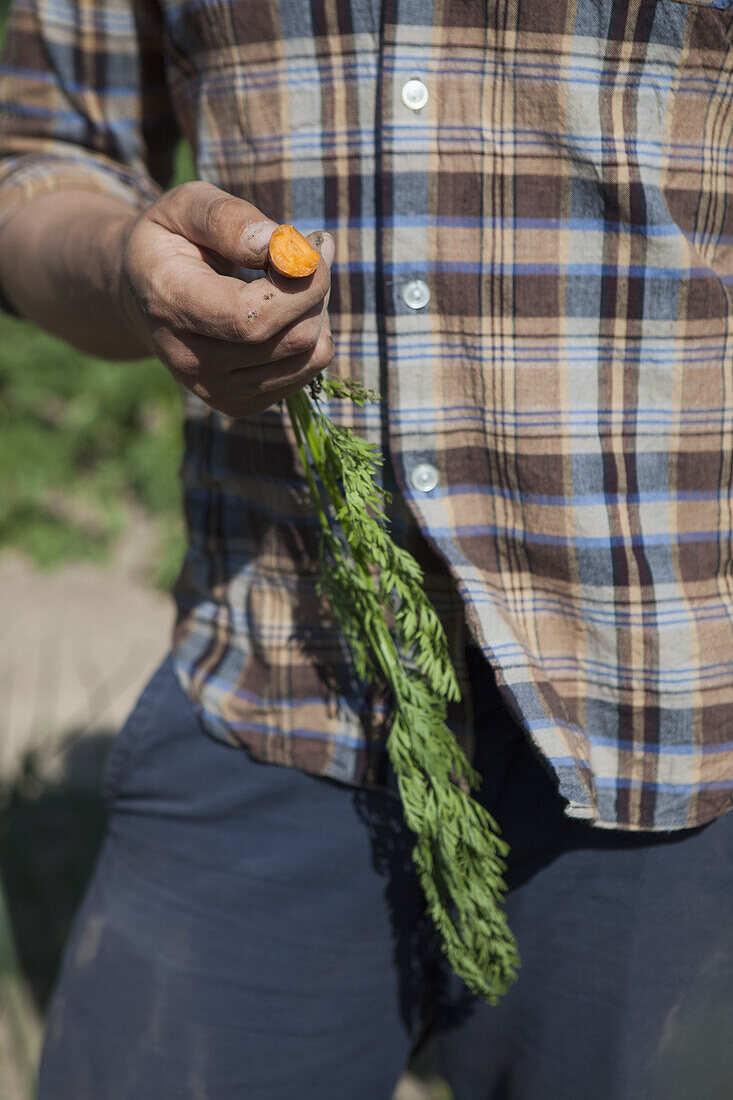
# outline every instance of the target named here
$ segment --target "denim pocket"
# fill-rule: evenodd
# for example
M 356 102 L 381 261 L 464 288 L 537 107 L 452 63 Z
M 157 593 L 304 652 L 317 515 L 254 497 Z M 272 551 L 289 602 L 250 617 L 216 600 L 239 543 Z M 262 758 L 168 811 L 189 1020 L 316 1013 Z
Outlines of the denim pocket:
M 115 737 L 108 754 L 101 780 L 101 793 L 104 801 L 108 804 L 116 798 L 133 763 L 135 750 L 142 740 L 157 698 L 160 691 L 164 690 L 165 676 L 171 661 L 169 654 L 152 676 L 143 689 L 136 703 L 122 727 Z

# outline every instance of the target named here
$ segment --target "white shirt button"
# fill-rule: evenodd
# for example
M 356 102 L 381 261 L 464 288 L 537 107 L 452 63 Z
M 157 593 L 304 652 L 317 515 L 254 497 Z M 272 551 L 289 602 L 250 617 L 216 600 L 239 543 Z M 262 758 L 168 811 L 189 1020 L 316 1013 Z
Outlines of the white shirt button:
M 414 78 L 407 81 L 403 86 L 401 92 L 402 100 L 405 106 L 414 111 L 421 110 L 426 104 L 428 100 L 428 89 L 421 79 Z
M 413 488 L 420 492 L 426 493 L 431 491 L 437 486 L 439 478 L 437 469 L 432 464 L 426 463 L 420 463 L 413 468 L 410 478 Z
M 426 282 L 420 279 L 413 279 L 406 283 L 403 288 L 402 293 L 403 301 L 410 309 L 417 310 L 423 308 L 430 301 L 430 290 Z

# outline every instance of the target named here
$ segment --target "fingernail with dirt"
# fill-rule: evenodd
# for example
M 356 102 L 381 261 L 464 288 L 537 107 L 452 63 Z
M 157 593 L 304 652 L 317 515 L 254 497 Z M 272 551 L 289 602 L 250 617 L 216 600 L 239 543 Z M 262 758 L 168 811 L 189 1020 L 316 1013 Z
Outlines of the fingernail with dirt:
M 263 259 L 266 255 L 271 235 L 277 227 L 277 223 L 270 220 L 265 220 L 250 224 L 243 232 L 241 236 L 241 242 L 246 255 L 252 259 Z
M 320 252 L 327 266 L 330 268 L 335 254 L 335 243 L 330 234 L 324 231 L 318 231 L 308 234 L 307 240 Z

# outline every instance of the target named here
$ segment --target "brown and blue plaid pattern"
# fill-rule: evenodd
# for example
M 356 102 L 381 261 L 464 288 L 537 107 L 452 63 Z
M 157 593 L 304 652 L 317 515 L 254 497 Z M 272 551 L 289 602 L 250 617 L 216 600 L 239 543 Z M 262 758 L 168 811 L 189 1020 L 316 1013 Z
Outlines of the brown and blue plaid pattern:
M 0 86 L 0 215 L 48 187 L 102 187 L 144 206 L 166 183 L 177 128 L 194 145 L 199 175 L 303 230 L 326 227 L 337 241 L 330 312 L 337 351 L 334 372 L 362 379 L 381 392 L 382 404 L 362 411 L 335 406 L 331 412 L 382 445 L 394 498 L 394 533 L 419 557 L 459 661 L 469 637 L 482 646 L 508 702 L 554 769 L 570 814 L 621 828 L 664 829 L 697 825 L 729 809 L 733 800 L 733 144 L 732 13 L 716 0 L 179 0 L 15 0 Z M 187 396 L 187 450 L 183 470 L 190 543 L 176 593 L 179 611 L 174 643 L 178 674 L 213 735 L 245 744 L 260 758 L 357 783 L 382 780 L 389 707 L 357 684 L 316 590 L 316 530 L 286 418 L 280 410 L 233 422 Z M 425 81 L 430 99 L 418 113 L 403 104 L 400 89 L 413 76 Z M 426 281 L 431 300 L 417 311 L 404 303 L 402 290 L 412 278 Z M 414 489 L 411 474 L 421 462 L 435 466 L 439 482 L 429 491 Z M 457 709 L 453 725 L 470 749 L 470 715 Z

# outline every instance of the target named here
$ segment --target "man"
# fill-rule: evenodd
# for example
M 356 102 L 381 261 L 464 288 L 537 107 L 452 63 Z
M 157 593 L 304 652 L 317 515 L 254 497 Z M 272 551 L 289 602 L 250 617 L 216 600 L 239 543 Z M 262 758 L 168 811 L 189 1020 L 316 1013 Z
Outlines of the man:
M 731 15 L 724 4 L 675 0 L 462 0 L 165 0 L 17 0 L 5 49 L 0 140 L 0 279 L 9 307 L 87 351 L 117 359 L 157 354 L 185 391 L 188 554 L 175 592 L 179 611 L 172 647 L 117 741 L 106 776 L 110 833 L 69 945 L 50 1014 L 40 1076 L 40 1098 L 388 1098 L 413 1043 L 432 1037 L 457 1099 L 729 1097 L 733 1084 L 730 1042 L 733 658 L 731 257 L 730 148 L 733 107 Z M 517 982 L 496 1008 L 472 1000 L 444 967 L 409 866 L 410 846 L 384 752 L 390 703 L 359 685 L 317 592 L 317 531 L 281 399 L 327 368 L 380 390 L 380 407 L 328 409 L 383 447 L 395 536 L 417 555 L 449 637 L 465 698 L 452 723 L 484 778 L 480 795 L 510 841 L 507 914 L 523 959 Z M 269 235 L 277 222 L 294 222 L 319 242 L 321 264 L 309 280 L 263 277 Z M 192 141 L 201 182 L 165 193 L 177 132 Z

